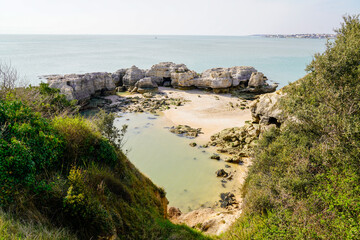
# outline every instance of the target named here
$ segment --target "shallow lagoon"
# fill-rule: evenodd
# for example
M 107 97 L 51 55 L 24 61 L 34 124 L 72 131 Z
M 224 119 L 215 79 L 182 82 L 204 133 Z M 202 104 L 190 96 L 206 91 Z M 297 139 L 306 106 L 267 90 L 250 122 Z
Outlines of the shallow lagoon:
M 142 113 L 129 113 L 127 114 L 122 114 L 122 117 L 116 119 L 115 126 L 120 127 L 124 124 L 129 125 L 126 137 L 127 141 L 123 150 L 129 150 L 127 155 L 133 164 L 157 185 L 165 188 L 169 202 L 169 205 L 178 207 L 184 212 L 204 206 L 211 206 L 220 199 L 219 194 L 230 190 L 236 184 L 236 180 L 228 181 L 225 189 L 222 185 L 221 178 L 217 178 L 215 172 L 221 168 L 225 168 L 225 162 L 209 159 L 215 149 L 213 148 L 190 147 L 188 143 L 197 142 L 196 139 L 190 139 L 178 136 L 172 133 L 167 129 L 173 125 L 165 117 Z M 230 163 L 232 170 L 244 171 L 244 167 Z

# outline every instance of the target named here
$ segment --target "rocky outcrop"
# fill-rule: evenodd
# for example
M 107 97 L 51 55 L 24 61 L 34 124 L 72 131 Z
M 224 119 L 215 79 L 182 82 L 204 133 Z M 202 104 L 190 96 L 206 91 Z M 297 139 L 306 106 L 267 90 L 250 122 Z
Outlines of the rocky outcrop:
M 252 74 L 252 73 L 256 73 L 257 71 L 255 68 L 246 66 L 239 66 L 235 67 L 227 68 L 230 73 L 232 78 L 232 86 L 235 87 L 239 86 L 239 85 L 243 88 L 245 88 L 247 85 Z
M 267 82 L 267 78 L 253 67 L 239 66 L 228 68 L 214 68 L 206 70 L 200 75 L 194 71 L 188 69 L 186 65 L 169 62 L 163 62 L 152 66 L 149 70 L 142 70 L 135 66 L 127 69 L 121 69 L 113 73 L 93 73 L 81 74 L 59 75 L 52 75 L 44 76 L 51 87 L 59 89 L 70 100 L 88 101 L 92 96 L 103 95 L 116 91 L 122 91 L 127 90 L 142 93 L 151 90 L 156 90 L 158 86 L 180 87 L 192 87 L 197 88 L 212 89 L 216 92 L 229 92 L 230 89 L 236 89 L 242 92 L 256 93 L 257 94 L 275 91 L 277 84 L 269 85 Z
M 147 77 L 142 79 L 141 79 L 135 83 L 135 85 L 131 92 L 134 92 L 143 93 L 156 91 L 158 89 L 158 85 L 152 77 Z
M 247 91 L 249 92 L 256 93 L 266 93 L 275 91 L 277 86 L 276 84 L 270 85 L 266 83 L 267 79 L 267 77 L 265 77 L 263 73 L 259 72 L 253 72 L 251 75 L 250 79 L 249 79 Z
M 198 136 L 198 135 L 202 133 L 201 130 L 201 128 L 191 128 L 190 126 L 186 125 L 177 125 L 179 126 L 174 126 L 169 129 L 170 131 L 171 132 L 181 136 L 189 137 L 190 138 L 194 138 Z
M 192 71 L 187 71 L 183 72 L 175 72 L 171 73 L 171 85 L 174 87 L 188 87 L 195 86 L 195 81 L 196 83 L 198 79 L 197 76 L 198 76 L 196 72 Z
M 279 107 L 279 101 L 284 95 L 283 91 L 281 90 L 275 91 L 277 92 L 262 95 L 256 100 L 252 103 L 250 107 L 253 119 L 253 122 L 261 124 L 269 125 L 270 124 L 275 124 L 279 126 L 285 120 L 282 111 Z
M 77 74 L 63 75 L 55 75 L 45 76 L 49 83 L 49 87 L 54 88 L 60 89 L 60 92 L 64 94 L 68 100 L 78 100 L 81 102 L 85 102 L 89 100 L 91 96 L 98 95 L 105 95 L 110 93 L 114 93 L 116 85 L 114 80 L 112 74 L 107 73 L 103 73 L 98 72 L 98 73 Z
M 249 123 L 242 127 L 227 128 L 218 133 L 211 136 L 211 141 L 207 144 L 209 145 L 218 147 L 217 151 L 221 153 L 226 153 L 231 155 L 224 160 L 225 162 L 234 163 L 238 164 L 243 162 L 245 158 L 247 158 L 250 156 L 251 150 L 254 145 L 253 142 L 257 140 L 259 136 L 261 131 L 261 127 L 259 124 L 255 124 Z
M 271 93 L 262 95 L 255 100 L 253 102 L 250 106 L 253 122 L 247 122 L 244 126 L 225 129 L 218 133 L 211 136 L 211 141 L 206 145 L 216 146 L 219 153 L 228 153 L 230 156 L 223 160 L 230 163 L 242 164 L 246 159 L 250 157 L 254 147 L 256 145 L 259 138 L 263 133 L 274 127 L 280 127 L 285 120 L 282 112 L 279 106 L 279 101 L 284 95 L 281 90 Z M 252 84 L 257 85 L 255 79 Z
M 144 78 L 145 76 L 145 71 L 138 68 L 139 67 L 133 66 L 131 68 L 127 69 L 127 70 L 123 78 L 123 85 L 127 87 L 131 87 L 135 86 L 135 85 L 139 80 Z
M 230 72 L 225 68 L 212 68 L 214 69 L 209 69 L 205 71 L 201 74 L 201 78 L 200 78 L 196 81 L 194 83 L 195 86 L 201 88 L 210 88 L 214 89 L 221 88 L 228 88 L 232 86 L 232 80 Z

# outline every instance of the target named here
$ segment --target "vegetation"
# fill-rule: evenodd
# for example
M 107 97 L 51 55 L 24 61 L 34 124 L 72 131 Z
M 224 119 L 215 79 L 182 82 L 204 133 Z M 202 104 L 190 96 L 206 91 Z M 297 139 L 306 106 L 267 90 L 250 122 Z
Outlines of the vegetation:
M 254 157 L 254 161 L 244 185 L 244 210 L 241 217 L 227 234 L 220 239 L 360 239 L 360 93 L 360 25 L 359 16 L 349 16 L 344 18 L 344 22 L 338 31 L 337 40 L 328 42 L 326 51 L 322 54 L 315 55 L 314 59 L 307 69 L 308 75 L 284 89 L 287 94 L 281 104 L 283 111 L 293 119 L 280 129 L 273 129 L 266 134 L 260 142 Z
M 0 89 L 0 211 L 0 239 L 199 239 L 208 239 L 199 233 L 183 225 L 174 225 L 165 218 L 167 203 L 164 190 L 156 186 L 130 163 L 121 150 L 122 140 L 126 131 L 126 126 L 120 131 L 113 127 L 115 116 L 101 112 L 93 122 L 78 115 L 76 104 L 68 101 L 58 90 L 52 89 L 45 84 L 35 87 L 18 88 L 5 84 Z

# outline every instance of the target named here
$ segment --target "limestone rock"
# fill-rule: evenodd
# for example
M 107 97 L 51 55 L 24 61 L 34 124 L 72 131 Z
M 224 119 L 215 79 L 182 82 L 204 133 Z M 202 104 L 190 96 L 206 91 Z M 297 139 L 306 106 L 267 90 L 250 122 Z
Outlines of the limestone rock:
M 197 73 L 193 71 L 187 71 L 185 72 L 172 72 L 171 75 L 171 85 L 177 87 L 175 86 L 185 87 L 189 87 L 194 85 L 194 82 L 197 80 L 193 80 L 197 77 Z
M 278 85 L 274 83 L 270 85 L 265 81 L 269 80 L 265 77 L 263 73 L 259 72 L 253 72 L 251 76 L 249 81 L 248 86 L 245 90 L 247 91 L 245 92 L 256 93 L 265 93 L 274 92 L 276 89 Z
M 137 82 L 135 83 L 135 87 L 140 88 L 158 88 L 158 85 L 153 81 L 151 77 L 148 77 L 141 79 Z
M 197 129 L 191 127 L 187 125 L 177 125 L 179 126 L 174 126 L 169 129 L 170 131 L 171 132 L 176 134 L 179 135 L 187 137 L 194 138 L 198 136 L 201 132 L 201 128 L 197 128 Z
M 189 71 L 185 64 L 176 64 L 172 62 L 161 62 L 161 63 L 153 65 L 146 73 L 147 78 L 148 77 L 152 77 L 155 82 L 160 86 L 164 85 L 165 81 L 167 86 L 171 80 L 172 85 L 172 80 L 173 82 L 172 75 L 174 73 L 185 73 Z M 184 77 L 183 75 L 182 78 Z
M 122 86 L 123 84 L 123 77 L 125 76 L 126 72 L 129 69 L 120 69 L 118 70 L 114 73 L 112 75 L 113 80 L 115 85 L 118 86 Z
M 145 77 L 145 71 L 138 68 L 139 67 L 133 66 L 127 70 L 123 78 L 123 84 L 126 86 L 134 86 L 136 82 Z
M 235 66 L 237 67 L 232 67 L 228 69 L 230 73 L 233 80 L 231 85 L 235 87 L 240 85 L 246 86 L 252 74 L 257 72 L 257 70 L 255 68 L 246 66 Z
M 96 94 L 101 95 L 105 95 L 111 93 L 115 91 L 115 87 L 114 81 L 111 74 L 107 73 L 103 73 L 97 72 L 98 73 L 76 74 L 63 75 L 59 75 L 43 76 L 48 80 L 49 87 L 54 88 L 60 89 L 60 92 L 65 95 L 68 100 L 73 100 L 75 99 L 81 101 L 89 101 L 90 97 Z
M 251 112 L 253 119 L 253 121 L 258 123 L 265 124 L 280 124 L 284 121 L 284 117 L 280 108 L 279 107 L 279 100 L 284 96 L 283 92 L 280 90 L 273 93 L 264 94 L 250 106 Z
M 254 72 L 253 74 L 252 72 L 248 85 L 249 87 L 253 87 L 258 88 L 264 85 L 264 84 L 266 80 L 266 79 L 263 73 L 259 72 Z
M 205 88 L 210 88 L 214 89 L 219 88 L 228 88 L 232 86 L 232 80 L 230 72 L 225 68 L 213 68 L 205 71 L 201 74 L 201 78 L 198 78 L 195 82 L 194 80 L 194 84 L 196 87 Z

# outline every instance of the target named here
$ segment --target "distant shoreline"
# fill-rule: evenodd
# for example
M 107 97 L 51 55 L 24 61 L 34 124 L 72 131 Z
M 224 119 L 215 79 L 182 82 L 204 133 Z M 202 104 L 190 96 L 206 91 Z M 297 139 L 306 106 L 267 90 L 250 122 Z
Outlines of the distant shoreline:
M 259 36 L 269 38 L 289 38 L 308 39 L 332 39 L 336 38 L 336 34 L 320 34 L 313 33 L 309 34 L 267 34 L 253 35 L 255 36 Z

